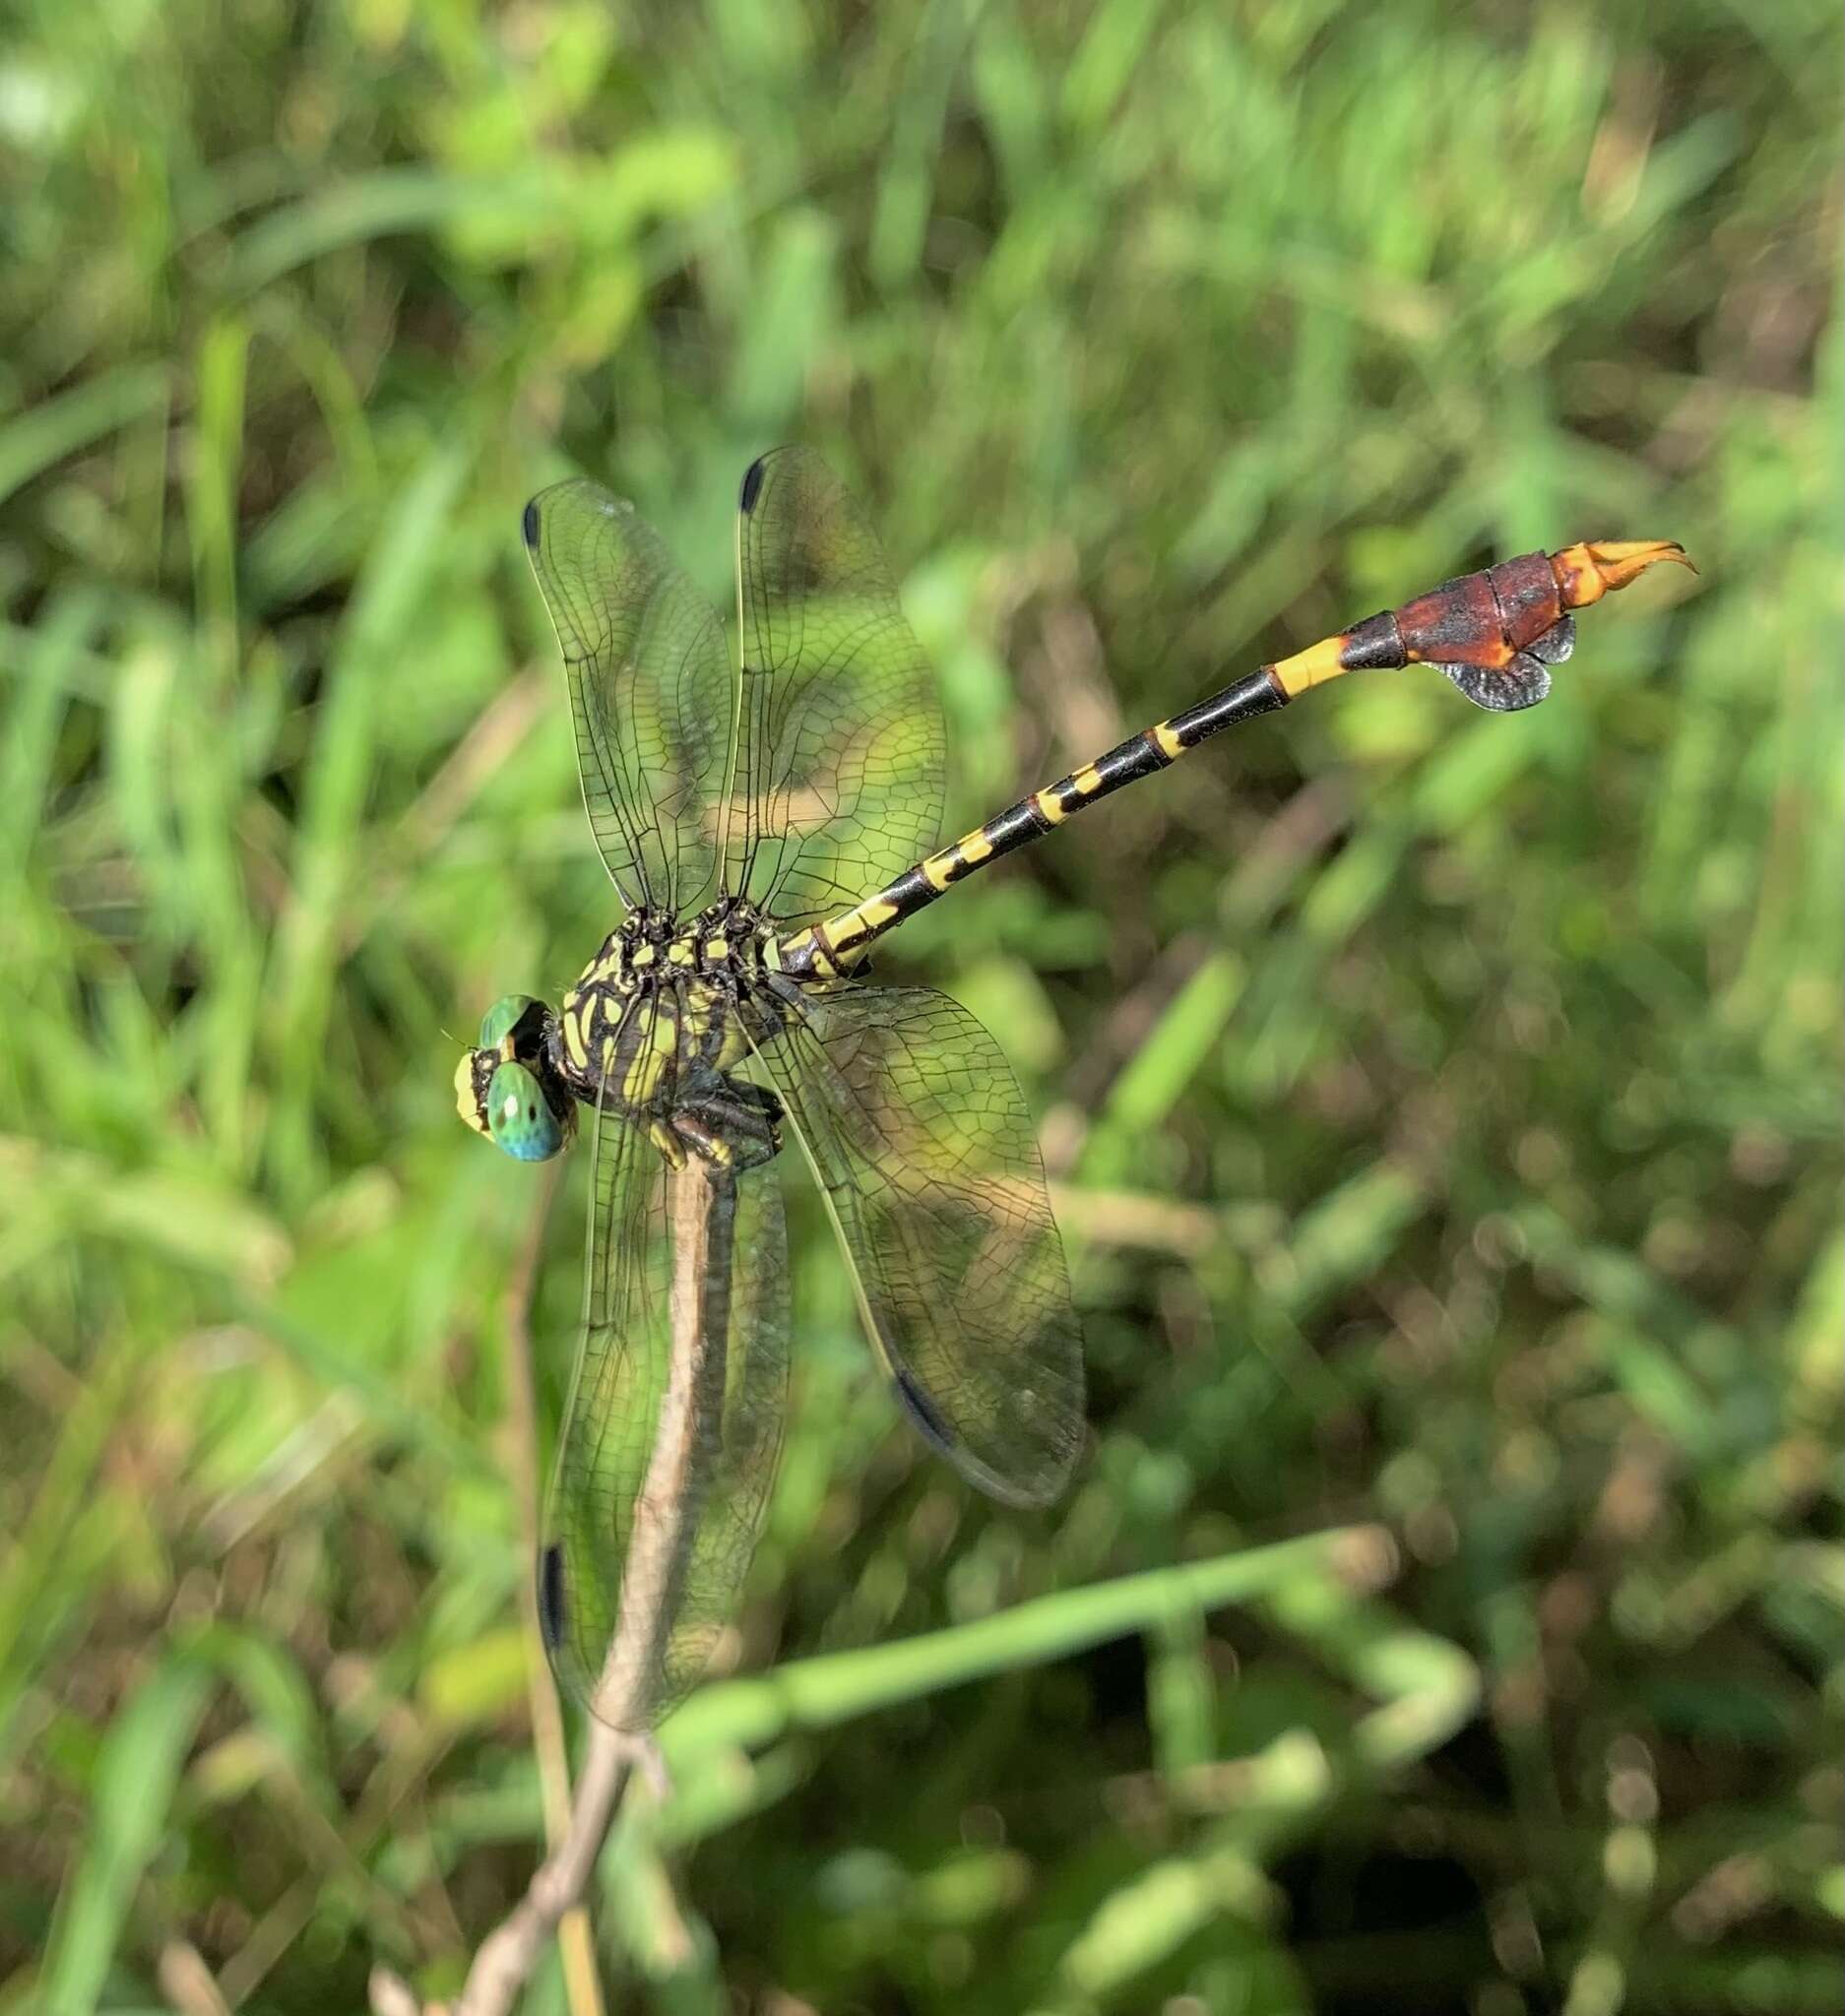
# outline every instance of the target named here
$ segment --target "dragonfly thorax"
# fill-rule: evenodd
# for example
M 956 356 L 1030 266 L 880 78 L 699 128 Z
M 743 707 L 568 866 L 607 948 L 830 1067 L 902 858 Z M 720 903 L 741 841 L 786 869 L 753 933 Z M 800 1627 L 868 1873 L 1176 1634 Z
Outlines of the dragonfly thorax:
M 755 910 L 739 899 L 723 898 L 688 920 L 657 908 L 639 907 L 627 915 L 565 994 L 546 1040 L 547 1064 L 573 1099 L 638 1123 L 673 1161 L 689 1149 L 723 1161 L 758 1162 L 775 1152 L 773 1102 L 731 1075 L 750 1056 L 750 1029 L 761 1039 L 780 1022 L 780 1005 L 765 953 L 771 939 Z
M 740 898 L 724 897 L 687 920 L 662 909 L 644 906 L 630 912 L 578 979 L 574 993 L 607 983 L 623 994 L 642 994 L 693 976 L 743 984 L 763 971 L 770 934 L 753 907 Z

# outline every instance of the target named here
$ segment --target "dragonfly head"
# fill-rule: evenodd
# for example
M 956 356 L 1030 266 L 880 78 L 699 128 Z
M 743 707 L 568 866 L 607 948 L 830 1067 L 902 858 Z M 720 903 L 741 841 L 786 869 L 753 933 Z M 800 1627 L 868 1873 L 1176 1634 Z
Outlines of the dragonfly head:
M 455 1077 L 458 1111 L 465 1122 L 518 1161 L 537 1162 L 550 1159 L 566 1144 L 574 1124 L 574 1104 L 567 1090 L 557 1080 L 548 1060 L 548 1036 L 554 1018 L 544 1003 L 526 995 L 507 995 L 493 1005 L 481 1022 L 478 1045 L 462 1056 Z

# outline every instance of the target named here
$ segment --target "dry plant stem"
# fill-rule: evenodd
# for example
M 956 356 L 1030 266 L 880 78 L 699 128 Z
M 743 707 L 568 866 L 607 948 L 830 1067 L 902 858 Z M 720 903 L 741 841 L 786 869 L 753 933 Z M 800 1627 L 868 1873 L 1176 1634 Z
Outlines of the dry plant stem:
M 598 1721 L 619 1731 L 649 1728 L 690 1544 L 720 1456 L 736 1202 L 734 1175 L 689 1154 L 683 1166 L 668 1174 L 668 1212 L 672 1243 L 670 1310 L 672 1344 L 667 1388 L 661 1400 L 648 1470 L 635 1505 L 623 1569 L 617 1616 L 593 1705 Z
M 720 1436 L 735 1205 L 734 1177 L 691 1155 L 683 1167 L 668 1172 L 668 1219 L 673 1250 L 670 1301 L 671 1354 L 648 1472 L 637 1502 L 613 1638 L 596 1695 L 596 1710 L 566 1830 L 535 1874 L 519 1905 L 479 1947 L 451 2016 L 507 2016 L 560 1920 L 582 1899 L 645 1739 L 625 1732 L 645 1728 L 683 1565 L 683 1554 L 708 1483 Z M 379 1968 L 370 1984 L 374 2016 L 433 2016 L 400 1979 Z

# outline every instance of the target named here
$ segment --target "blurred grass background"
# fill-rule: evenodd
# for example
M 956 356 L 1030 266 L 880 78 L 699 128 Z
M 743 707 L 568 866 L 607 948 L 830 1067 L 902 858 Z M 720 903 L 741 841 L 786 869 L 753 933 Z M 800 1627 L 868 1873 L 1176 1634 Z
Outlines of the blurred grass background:
M 1031 1520 L 978 1502 L 901 1427 L 873 1380 L 818 1215 L 797 1197 L 798 1406 L 731 1668 L 684 1715 L 675 1803 L 628 1821 L 600 1916 L 617 2006 L 674 2011 L 1810 2011 L 1840 1996 L 1840 654 L 1839 19 L 1829 0 L 1500 4 L 712 4 L 24 0 L 0 38 L 0 2009 L 353 2010 L 375 1956 L 444 1988 L 539 1852 L 504 1311 L 536 1186 L 454 1119 L 454 1050 L 497 993 L 567 982 L 613 919 L 578 800 L 560 669 L 515 536 L 524 496 L 577 467 L 634 496 L 722 599 L 736 474 L 777 439 L 818 445 L 869 500 L 942 680 L 955 761 L 949 831 L 1241 670 L 1472 564 L 1589 534 L 1682 537 L 1704 578 L 1649 582 L 1592 613 L 1552 705 L 1510 722 L 1475 716 L 1437 678 L 1356 680 L 1236 736 L 920 918 L 879 969 L 949 987 L 999 1031 L 1042 1122 L 1087 1328 L 1095 1449 L 1066 1504 Z M 580 1283 L 576 1188 L 551 1219 L 534 1321 L 545 1419 L 554 1422 Z M 1371 1518 L 1392 1528 L 1399 1571 L 1367 1593 L 1319 1551 L 1247 1551 Z M 1083 1610 L 1089 1584 L 1140 1575 L 1125 1610 Z

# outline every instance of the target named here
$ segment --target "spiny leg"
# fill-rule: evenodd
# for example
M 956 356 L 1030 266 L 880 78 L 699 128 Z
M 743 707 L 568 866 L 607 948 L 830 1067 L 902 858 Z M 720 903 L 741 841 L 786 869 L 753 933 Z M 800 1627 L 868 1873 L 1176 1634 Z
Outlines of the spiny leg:
M 687 1148 L 718 1166 L 738 1172 L 763 1166 L 780 1152 L 782 1109 L 774 1095 L 765 1089 L 729 1077 L 718 1080 L 715 1087 L 684 1100 L 673 1113 L 669 1124 L 681 1144 L 680 1160 Z

